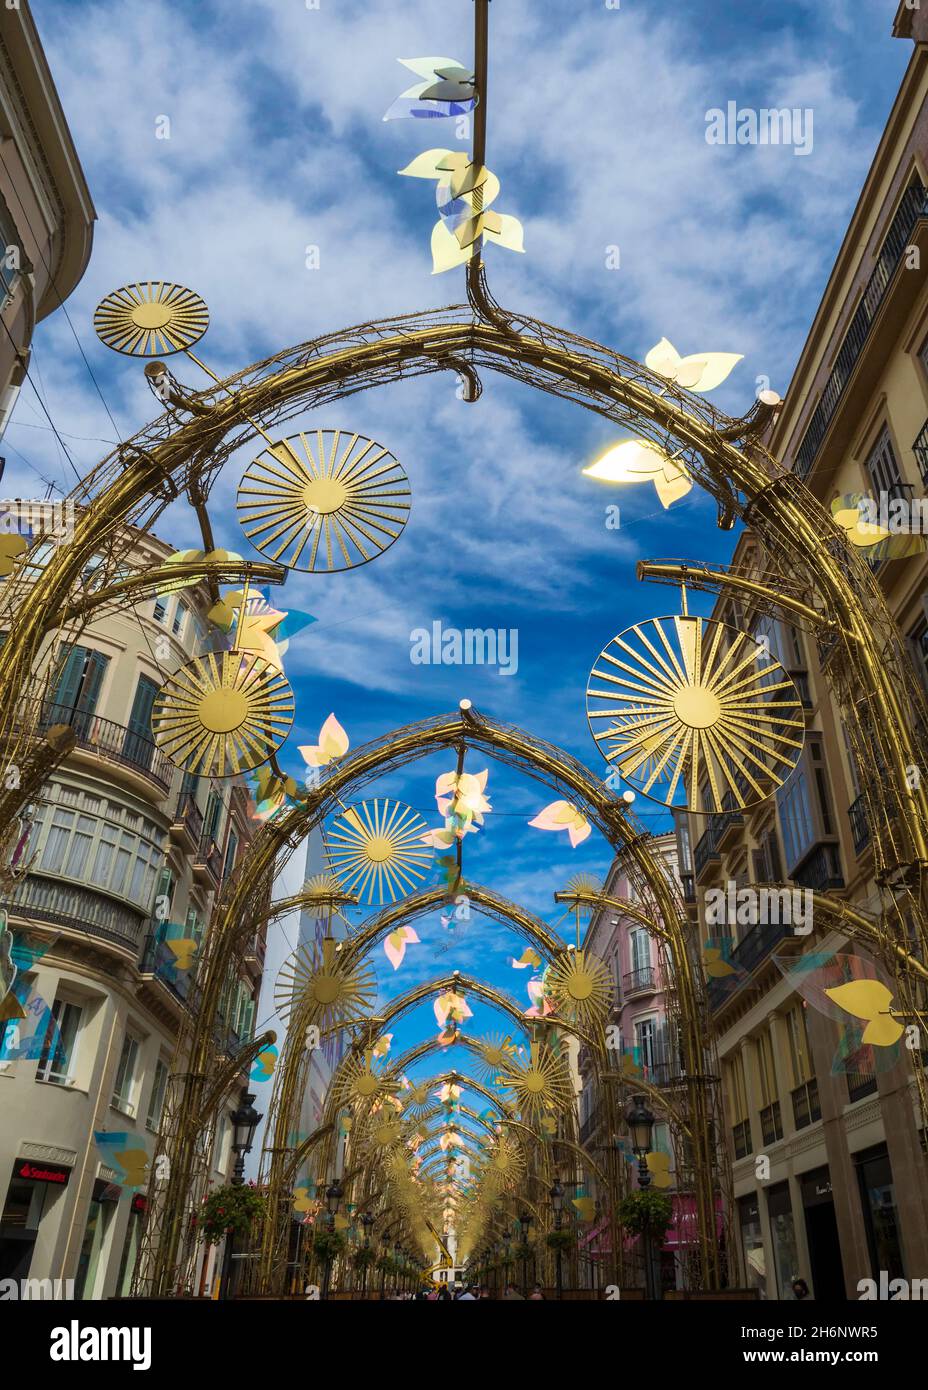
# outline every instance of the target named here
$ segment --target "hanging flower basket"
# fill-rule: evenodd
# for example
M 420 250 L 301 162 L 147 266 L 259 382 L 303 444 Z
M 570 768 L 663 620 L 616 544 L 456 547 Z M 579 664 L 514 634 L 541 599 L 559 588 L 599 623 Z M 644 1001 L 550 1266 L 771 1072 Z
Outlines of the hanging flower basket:
M 369 1247 L 360 1247 L 355 1252 L 353 1258 L 353 1265 L 356 1270 L 363 1270 L 368 1268 L 375 1263 L 376 1257 L 375 1251 Z
M 554 1252 L 567 1253 L 575 1248 L 576 1238 L 572 1230 L 552 1230 L 544 1237 L 547 1248 Z
M 341 1232 L 320 1231 L 314 1234 L 312 1245 L 313 1257 L 325 1263 L 330 1263 L 345 1250 L 347 1242 L 345 1234 Z
M 266 1210 L 266 1199 L 252 1184 L 240 1185 L 227 1185 L 216 1189 L 205 1198 L 195 1219 L 197 1228 L 209 1244 L 218 1244 L 228 1232 L 239 1236 L 249 1231 L 254 1221 L 263 1217 Z
M 671 1198 L 664 1194 L 645 1189 L 632 1192 L 620 1202 L 618 1210 L 618 1220 L 623 1229 L 631 1235 L 640 1235 L 647 1229 L 657 1244 L 662 1244 L 668 1228 L 672 1222 L 673 1207 Z

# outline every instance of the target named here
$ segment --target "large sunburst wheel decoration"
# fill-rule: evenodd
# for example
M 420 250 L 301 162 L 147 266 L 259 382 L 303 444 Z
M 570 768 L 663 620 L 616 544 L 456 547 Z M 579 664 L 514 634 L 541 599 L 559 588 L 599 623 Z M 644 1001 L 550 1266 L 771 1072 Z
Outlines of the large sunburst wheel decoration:
M 368 905 L 392 902 L 414 890 L 424 876 L 434 851 L 422 844 L 422 836 L 427 833 L 426 823 L 411 807 L 385 798 L 351 805 L 333 824 L 328 832 L 326 851 L 331 869 L 338 877 L 346 891 L 357 895 L 361 902 Z
M 288 1022 L 292 1014 L 307 1005 L 307 1021 L 319 1027 L 322 1034 L 342 1025 L 361 1021 L 370 1015 L 376 996 L 376 980 L 371 970 L 362 963 L 352 963 L 333 938 L 325 937 L 321 947 L 304 945 L 290 955 L 279 970 L 275 986 L 275 1007 L 283 1022 Z
M 581 950 L 566 951 L 552 963 L 548 978 L 548 992 L 556 1004 L 558 1016 L 585 1029 L 604 1021 L 613 998 L 613 981 L 611 973 L 600 959 Z
M 789 776 L 799 759 L 804 741 L 803 707 L 796 686 L 765 646 L 728 624 L 686 615 L 656 618 L 631 627 L 613 639 L 599 657 L 591 673 L 587 695 L 587 714 L 595 741 L 621 776 L 647 796 L 670 807 L 712 814 L 745 808 L 767 799 Z
M 512 1066 L 517 1054 L 517 1049 L 509 1035 L 495 1034 L 476 1040 L 474 1046 L 480 1060 L 480 1075 L 482 1080 L 492 1083 L 503 1070 Z
M 574 1099 L 569 1075 L 562 1061 L 546 1046 L 533 1042 L 530 1049 L 530 1055 L 526 1064 L 512 1062 L 499 1073 L 498 1082 L 512 1093 L 523 1118 L 537 1119 L 550 1112 L 567 1109 Z
M 311 572 L 331 572 L 355 568 L 376 558 L 396 541 L 408 520 L 411 493 L 406 473 L 394 456 L 383 446 L 363 436 L 343 431 L 318 430 L 292 436 L 270 446 L 248 466 L 239 486 L 237 505 L 242 528 L 254 547 L 271 560 L 292 569 Z
M 279 668 L 259 656 L 234 650 L 206 654 L 185 664 L 161 687 L 150 718 L 154 741 L 174 764 L 198 776 L 230 777 L 262 765 L 284 743 L 296 713 L 294 692 Z
M 486 1166 L 482 1171 L 483 1179 L 489 1191 L 495 1193 L 511 1189 L 517 1185 L 525 1171 L 525 1160 L 520 1145 L 506 1136 L 499 1136 L 488 1152 Z
M 122 354 L 144 357 L 164 356 L 187 350 L 201 339 L 209 326 L 209 314 L 206 304 L 196 293 L 177 284 L 151 281 L 132 284 L 110 293 L 98 305 L 94 315 L 94 329 L 105 345 Z
M 374 1052 L 368 1051 L 363 1056 L 351 1055 L 343 1061 L 333 1085 L 333 1097 L 337 1105 L 350 1105 L 366 1109 L 399 1091 L 400 1083 L 390 1072 L 375 1066 Z M 396 1118 L 400 1113 L 391 1104 L 389 1108 L 391 1117 Z

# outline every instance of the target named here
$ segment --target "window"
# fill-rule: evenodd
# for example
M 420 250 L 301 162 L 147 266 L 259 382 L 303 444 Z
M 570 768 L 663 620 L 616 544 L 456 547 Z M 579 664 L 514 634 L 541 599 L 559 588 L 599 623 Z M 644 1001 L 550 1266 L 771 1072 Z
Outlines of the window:
M 758 883 L 779 883 L 783 877 L 781 867 L 779 845 L 775 828 L 771 827 L 760 836 L 759 846 L 753 853 L 754 880 Z
M 909 635 L 908 640 L 919 675 L 924 685 L 928 690 L 928 620 L 922 619 Z
M 654 1017 L 638 1021 L 634 1024 L 636 1045 L 639 1051 L 639 1060 L 642 1067 L 652 1068 L 655 1060 L 654 1054 L 655 1024 Z
M 172 633 L 176 636 L 181 636 L 184 629 L 187 613 L 187 609 L 183 602 L 179 600 L 176 607 L 172 624 Z
M 36 1074 L 36 1079 L 65 1085 L 72 1076 L 78 1036 L 83 1010 L 76 1004 L 59 998 L 54 1001 L 51 1019 Z
M 792 1080 L 795 1088 L 810 1080 L 813 1074 L 811 1063 L 804 1007 L 798 1000 L 788 1011 L 785 1016 L 785 1022 L 788 1040 Z
M 898 463 L 895 456 L 888 428 L 884 427 L 878 440 L 866 461 L 865 469 L 874 493 L 890 492 L 900 484 L 901 478 Z
M 769 1033 L 765 1032 L 760 1034 L 757 1040 L 757 1055 L 761 1097 L 763 1106 L 771 1105 L 778 1097 L 776 1077 L 771 1040 Z
M 222 798 L 217 792 L 211 792 L 208 801 L 204 824 L 204 840 L 218 841 L 219 826 L 222 812 Z
M 776 794 L 787 872 L 789 876 L 822 839 L 834 837 L 834 827 L 830 795 L 825 769 L 822 745 L 819 739 L 809 737 L 807 746 L 791 776 Z
M 162 1118 L 169 1070 L 167 1065 L 160 1056 L 156 1063 L 154 1079 L 147 1112 L 146 1127 L 149 1131 L 158 1132 Z
M 630 952 L 630 963 L 632 972 L 639 974 L 647 969 L 650 965 L 650 944 L 648 931 L 642 929 L 633 931 L 629 934 Z
M 225 879 L 231 872 L 234 866 L 238 845 L 238 837 L 234 830 L 230 830 L 228 838 L 223 873 Z
M 124 807 L 58 784 L 58 805 L 52 805 L 45 836 L 36 836 L 39 872 L 72 878 L 129 899 L 147 912 L 151 909 L 156 877 L 164 862 L 163 833 L 154 823 Z
M 79 736 L 86 737 L 90 730 L 108 660 L 102 653 L 84 647 L 65 644 L 60 651 L 55 675 L 50 686 L 51 692 L 44 717 L 51 722 L 67 722 L 77 730 Z
M 166 617 L 167 605 L 166 600 L 161 597 L 157 597 L 154 602 L 153 615 L 154 620 L 159 623 L 163 623 Z
M 0 199 L 0 237 L 4 253 L 0 258 L 0 284 L 2 288 L 0 295 L 0 308 L 4 305 L 7 298 L 12 295 L 22 274 L 30 269 L 29 263 L 21 244 L 12 218 L 4 202 Z
M 132 1096 L 135 1072 L 139 1049 L 139 1041 L 127 1031 L 124 1038 L 114 1084 L 112 1104 L 116 1109 L 133 1114 Z

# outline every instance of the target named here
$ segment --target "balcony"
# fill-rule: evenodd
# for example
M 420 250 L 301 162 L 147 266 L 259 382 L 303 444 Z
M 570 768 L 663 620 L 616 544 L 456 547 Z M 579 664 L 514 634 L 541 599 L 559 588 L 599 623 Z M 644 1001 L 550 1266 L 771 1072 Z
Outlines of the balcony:
M 731 962 L 750 975 L 781 941 L 792 936 L 792 925 L 785 922 L 772 922 L 753 926 L 731 951 Z M 738 989 L 732 991 L 729 979 L 709 979 L 707 989 L 710 1009 L 714 1011 Z
M 765 1146 L 775 1143 L 783 1138 L 783 1132 L 781 1114 L 779 1101 L 775 1101 L 759 1112 L 762 1137 L 762 1141 Z
M 738 811 L 727 811 L 712 816 L 708 827 L 696 845 L 693 854 L 694 873 L 696 882 L 701 883 L 706 875 L 704 871 L 713 864 L 720 862 L 722 851 L 741 837 L 738 833 L 745 823 L 743 817 Z
M 791 1099 L 794 1122 L 794 1126 L 797 1131 L 804 1128 L 821 1119 L 821 1111 L 817 1083 L 813 1077 L 810 1081 L 802 1084 L 791 1092 Z
M 579 1134 L 580 1143 L 585 1145 L 596 1133 L 600 1126 L 602 1119 L 602 1108 L 599 1104 L 595 1104 L 592 1108 L 588 1117 L 581 1123 Z
M 694 876 L 693 872 L 681 872 L 679 875 L 682 887 L 684 903 L 688 905 L 696 904 L 697 900 Z
M 146 936 L 145 944 L 139 968 L 142 974 L 152 976 L 162 981 L 181 1002 L 187 1002 L 194 990 L 197 975 L 196 962 L 189 968 L 185 970 L 178 969 L 176 956 L 164 940 L 163 928 Z
M 185 793 L 179 797 L 170 828 L 170 836 L 182 843 L 186 840 L 188 849 L 192 850 L 198 846 L 202 837 L 203 823 L 203 815 L 192 793 Z
M 848 809 L 848 813 L 855 853 L 859 858 L 870 842 L 871 836 L 865 797 L 861 794 L 851 805 Z
M 927 419 L 912 447 L 915 458 L 919 468 L 923 485 L 928 489 L 928 421 Z
M 626 997 L 635 994 L 654 992 L 656 988 L 656 972 L 652 966 L 646 966 L 625 974 L 623 978 L 623 991 Z
M 803 710 L 810 711 L 814 708 L 814 704 L 811 693 L 808 674 L 805 670 L 791 670 L 786 672 L 798 691 Z
M 840 855 L 837 845 L 830 843 L 822 843 L 793 872 L 791 876 L 796 885 L 818 891 L 833 889 L 844 889 L 845 883 L 841 868 Z
M 222 865 L 222 858 L 220 848 L 210 835 L 203 835 L 194 856 L 192 867 L 194 879 L 212 888 L 218 888 L 221 879 Z
M 905 194 L 891 225 L 870 279 L 836 357 L 835 364 L 796 455 L 795 472 L 803 480 L 810 472 L 869 336 L 873 324 L 906 250 L 918 220 L 926 215 L 925 190 L 918 184 Z
M 2 904 L 11 917 L 82 931 L 138 953 L 141 948 L 147 919 L 144 915 L 101 893 L 56 879 L 47 879 L 30 874 L 18 884 Z
M 152 783 L 163 793 L 170 791 L 175 767 L 158 749 L 152 739 L 110 720 L 67 706 L 45 701 L 36 713 L 38 731 L 43 732 L 55 725 L 69 725 L 74 731 L 78 749 L 96 754 L 110 762 L 129 769 Z
M 850 1071 L 846 1073 L 846 1078 L 849 1104 L 855 1102 L 877 1092 L 878 1087 L 875 1073 L 869 1072 Z

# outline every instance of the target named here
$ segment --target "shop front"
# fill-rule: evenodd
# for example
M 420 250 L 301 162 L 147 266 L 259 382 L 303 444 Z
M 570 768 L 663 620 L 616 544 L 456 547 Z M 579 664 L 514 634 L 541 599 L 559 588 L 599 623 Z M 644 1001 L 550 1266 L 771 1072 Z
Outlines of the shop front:
M 72 1169 L 65 1165 L 43 1162 L 28 1158 L 16 1158 L 5 1198 L 0 1223 L 0 1278 L 24 1279 L 28 1278 L 40 1224 L 61 1192 L 68 1184 Z

